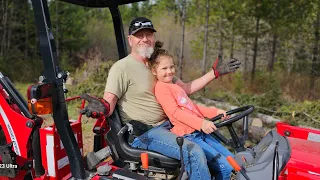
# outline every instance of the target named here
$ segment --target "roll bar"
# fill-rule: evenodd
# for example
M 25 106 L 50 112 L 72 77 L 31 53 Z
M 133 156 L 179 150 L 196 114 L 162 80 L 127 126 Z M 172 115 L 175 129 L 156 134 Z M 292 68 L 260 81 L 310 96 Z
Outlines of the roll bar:
M 52 84 L 52 97 L 53 117 L 56 127 L 66 151 L 70 164 L 72 176 L 76 179 L 85 179 L 85 175 L 83 159 L 82 157 L 68 119 L 68 115 L 64 93 L 63 86 L 63 75 L 65 72 L 60 68 L 53 34 L 47 0 L 32 0 L 32 5 L 34 12 L 36 27 L 40 43 L 40 52 L 43 62 L 44 69 L 43 76 L 45 77 L 45 81 Z M 82 6 L 99 8 L 108 7 L 112 15 L 118 50 L 119 60 L 127 55 L 127 51 L 121 16 L 118 6 L 120 5 L 142 1 L 143 0 L 60 0 L 62 1 Z

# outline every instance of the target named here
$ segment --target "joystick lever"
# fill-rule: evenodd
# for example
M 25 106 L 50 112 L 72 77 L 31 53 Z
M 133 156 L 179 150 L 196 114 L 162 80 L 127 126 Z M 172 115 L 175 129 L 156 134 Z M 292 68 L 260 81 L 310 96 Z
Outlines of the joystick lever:
M 227 160 L 229 163 L 234 169 L 235 170 L 238 172 L 239 172 L 243 175 L 246 180 L 250 180 L 250 179 L 246 173 L 245 169 L 240 167 L 238 163 L 237 163 L 233 157 L 229 156 L 228 155 Z
M 148 153 L 144 152 L 145 153 L 141 153 L 140 158 L 141 156 L 142 167 L 144 171 L 144 176 L 148 178 L 149 171 L 148 173 L 149 169 L 148 158 Z

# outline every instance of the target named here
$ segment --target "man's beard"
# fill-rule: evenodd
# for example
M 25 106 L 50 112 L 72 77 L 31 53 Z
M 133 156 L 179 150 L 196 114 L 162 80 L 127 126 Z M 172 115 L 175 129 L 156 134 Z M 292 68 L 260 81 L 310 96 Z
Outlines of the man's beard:
M 152 47 L 139 47 L 137 50 L 137 52 L 141 57 L 146 58 L 150 58 L 153 52 L 154 52 L 154 48 Z

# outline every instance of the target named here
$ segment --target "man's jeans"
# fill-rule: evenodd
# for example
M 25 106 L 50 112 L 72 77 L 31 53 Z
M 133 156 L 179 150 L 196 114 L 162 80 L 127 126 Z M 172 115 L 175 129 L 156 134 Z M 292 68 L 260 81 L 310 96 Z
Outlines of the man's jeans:
M 205 154 L 208 161 L 208 165 L 210 169 L 212 169 L 216 174 L 215 180 L 229 180 L 230 178 L 231 172 L 233 168 L 232 167 L 225 158 L 229 156 L 234 157 L 234 155 L 220 143 L 214 138 L 209 134 L 209 135 L 198 131 L 194 131 L 196 132 L 184 136 L 186 140 L 187 139 L 199 145 L 203 150 Z
M 136 138 L 134 140 L 131 145 L 132 147 L 136 147 L 138 148 L 151 150 L 155 151 L 172 158 L 179 159 L 180 161 L 180 149 L 176 141 L 176 137 L 177 137 L 174 133 L 170 132 L 171 126 L 170 122 L 166 121 L 160 125 L 153 128 Z M 190 180 L 210 180 L 211 176 L 207 164 L 207 160 L 203 150 L 199 145 L 190 141 L 185 138 L 183 146 L 183 154 L 185 166 L 187 172 Z

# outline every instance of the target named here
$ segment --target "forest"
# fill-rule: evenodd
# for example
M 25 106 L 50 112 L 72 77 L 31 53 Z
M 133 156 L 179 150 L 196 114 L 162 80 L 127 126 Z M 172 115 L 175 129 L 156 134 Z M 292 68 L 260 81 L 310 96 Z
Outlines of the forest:
M 266 1 L 258 0 L 158 0 L 148 0 L 142 2 L 119 6 L 123 22 L 125 35 L 128 36 L 128 23 L 135 17 L 144 16 L 152 20 L 157 31 L 156 39 L 164 42 L 164 47 L 174 56 L 178 77 L 186 82 L 194 79 L 209 71 L 215 59 L 220 53 L 224 59 L 235 58 L 241 60 L 241 68 L 235 73 L 218 78 L 209 84 L 204 91 L 195 94 L 194 98 L 200 96 L 219 101 L 228 102 L 239 106 L 249 104 L 255 105 L 258 111 L 275 116 L 294 124 L 305 124 L 313 127 L 320 128 L 320 60 L 319 56 L 320 0 L 270 0 Z M 108 8 L 87 8 L 54 0 L 49 0 L 49 9 L 51 14 L 52 30 L 56 45 L 58 58 L 62 68 L 70 72 L 73 82 L 70 86 L 70 95 L 78 95 L 82 93 L 90 93 L 98 96 L 102 96 L 109 68 L 118 58 L 117 49 L 111 15 Z M 1 0 L 0 17 L 0 72 L 7 76 L 16 84 L 20 86 L 37 82 L 43 70 L 43 66 L 39 50 L 39 41 L 37 36 L 33 10 L 30 1 Z

